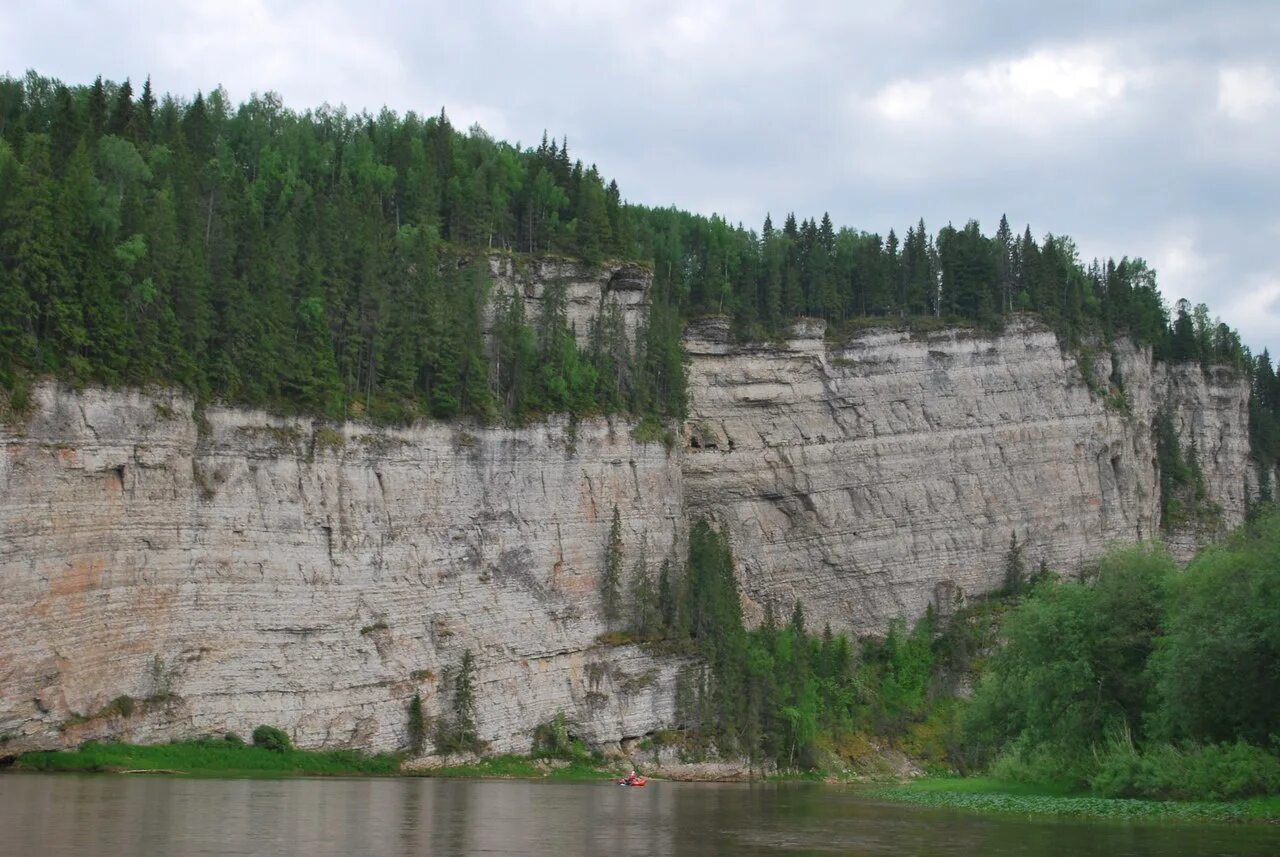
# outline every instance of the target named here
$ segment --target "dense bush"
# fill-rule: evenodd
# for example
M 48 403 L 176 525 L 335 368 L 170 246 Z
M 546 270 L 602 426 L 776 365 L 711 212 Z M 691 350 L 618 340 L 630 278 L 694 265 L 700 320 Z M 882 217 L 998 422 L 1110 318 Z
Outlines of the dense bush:
M 1190 800 L 1229 800 L 1280 793 L 1280 758 L 1268 751 L 1241 741 L 1231 744 L 1215 744 L 1182 748 L 1167 744 L 1150 744 L 1140 750 L 1127 742 L 1117 741 L 1099 760 L 1098 769 L 1088 780 L 1095 793 L 1111 797 L 1141 797 Z
M 1163 739 L 1221 742 L 1242 738 L 1262 747 L 1280 734 L 1280 513 L 1264 514 L 1223 545 L 1205 551 L 1174 581 L 1162 638 L 1151 666 L 1158 703 L 1150 715 L 1154 733 Z
M 536 727 L 533 738 L 533 755 L 540 758 L 559 759 L 571 761 L 589 758 L 590 753 L 584 742 L 571 736 L 569 732 L 567 720 L 563 711 L 558 711 L 553 719 Z
M 288 735 L 278 728 L 267 725 L 260 725 L 254 731 L 252 737 L 254 746 L 268 750 L 283 753 L 292 749 L 292 742 Z
M 118 715 L 125 718 L 131 717 L 136 707 L 136 701 L 130 696 L 126 695 L 122 695 L 115 698 L 108 703 L 101 712 L 107 716 Z
M 1280 730 L 1280 514 L 1274 511 L 1260 516 L 1223 545 L 1205 551 L 1180 573 L 1163 553 L 1139 547 L 1112 551 L 1088 581 L 1042 584 L 1006 615 L 1001 628 L 1005 643 L 992 655 L 966 718 L 966 732 L 997 777 L 1033 782 L 1068 781 L 1106 795 L 1222 799 L 1280 791 L 1280 764 L 1273 743 Z
M 1001 629 L 1006 642 L 991 657 L 968 714 L 967 727 L 994 754 L 1021 739 L 1023 747 L 1052 748 L 1058 756 L 1084 756 L 1113 729 L 1140 730 L 1150 697 L 1150 680 L 1145 667 L 1160 627 L 1166 583 L 1175 568 L 1166 553 L 1152 548 L 1130 548 L 1111 553 L 1099 564 L 1095 581 L 1039 584 L 1028 598 L 1005 616 Z

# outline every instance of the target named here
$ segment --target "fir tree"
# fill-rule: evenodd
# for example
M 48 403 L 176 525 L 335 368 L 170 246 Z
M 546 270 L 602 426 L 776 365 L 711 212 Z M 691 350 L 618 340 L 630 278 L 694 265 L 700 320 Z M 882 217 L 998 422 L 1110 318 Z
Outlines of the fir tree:
M 408 718 L 407 733 L 410 752 L 414 755 L 420 755 L 425 745 L 426 727 L 422 701 L 420 693 L 415 693 L 408 707 Z
M 613 507 L 611 526 L 605 548 L 603 565 L 600 577 L 600 589 L 605 622 L 611 624 L 619 618 L 621 607 L 621 583 L 623 556 L 622 527 L 619 509 L 615 503 Z
M 107 131 L 108 113 L 107 97 L 104 84 L 100 75 L 89 90 L 87 110 L 90 140 L 94 141 Z
M 1015 532 L 1011 533 L 1010 546 L 1005 558 L 1004 591 L 1011 595 L 1021 595 L 1025 590 L 1027 581 L 1025 563 L 1022 546 L 1018 542 Z
M 126 136 L 134 121 L 134 106 L 132 97 L 133 93 L 130 82 L 127 78 L 118 88 L 114 105 L 112 109 L 108 126 L 108 132 L 113 135 L 120 136 Z
M 669 560 L 664 560 L 660 568 L 657 593 L 659 614 L 664 635 L 669 634 L 675 628 L 677 619 L 677 611 L 676 594 L 670 576 L 671 564 Z

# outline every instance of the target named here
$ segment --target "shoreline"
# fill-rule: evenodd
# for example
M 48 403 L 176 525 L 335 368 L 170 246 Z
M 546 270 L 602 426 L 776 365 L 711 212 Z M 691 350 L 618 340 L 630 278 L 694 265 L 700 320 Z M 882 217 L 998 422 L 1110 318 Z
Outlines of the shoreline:
M 143 745 L 91 742 L 76 750 L 27 752 L 12 758 L 0 773 L 85 773 L 118 776 L 169 776 L 202 779 L 278 779 L 320 777 L 476 779 L 598 783 L 616 780 L 632 766 L 654 782 L 764 783 L 798 782 L 854 787 L 866 798 L 925 807 L 973 812 L 1103 820 L 1139 820 L 1202 823 L 1249 823 L 1280 824 L 1280 795 L 1225 802 L 1171 801 L 1100 797 L 1049 784 L 1031 785 L 977 777 L 926 776 L 914 779 L 837 772 L 767 773 L 739 762 L 681 762 L 649 766 L 633 761 L 549 758 L 509 755 L 476 758 L 434 757 L 407 759 L 397 754 L 367 754 L 352 750 L 316 751 L 292 749 L 282 752 L 218 739 L 155 745 Z
M 162 775 L 199 778 L 401 777 L 406 778 L 546 780 L 569 782 L 598 782 L 621 778 L 631 767 L 642 771 L 644 776 L 657 781 L 686 782 L 849 781 L 836 779 L 834 775 L 810 773 L 781 774 L 730 761 L 713 761 L 647 764 L 641 760 L 546 757 L 509 754 L 490 756 L 433 756 L 409 758 L 399 754 L 371 754 L 349 750 L 321 751 L 292 748 L 282 752 L 244 744 L 231 744 L 218 739 L 153 745 L 143 745 L 111 742 L 88 742 L 79 749 L 23 752 L 0 764 L 0 773 L 81 773 L 115 775 Z

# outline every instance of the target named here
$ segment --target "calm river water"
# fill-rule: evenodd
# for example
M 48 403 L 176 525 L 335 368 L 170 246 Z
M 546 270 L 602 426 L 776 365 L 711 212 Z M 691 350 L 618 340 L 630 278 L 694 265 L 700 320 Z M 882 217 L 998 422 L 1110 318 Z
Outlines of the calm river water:
M 344 855 L 454 855 L 549 854 L 565 857 L 581 855 L 767 855 L 783 854 L 918 855 L 1072 855 L 1076 857 L 1280 855 L 1280 829 L 1267 826 L 1190 825 L 1028 820 L 893 805 L 862 798 L 855 789 L 802 784 L 754 785 L 657 783 L 640 790 L 606 784 L 399 779 L 202 780 L 198 779 L 16 774 L 0 776 L 0 855 Z

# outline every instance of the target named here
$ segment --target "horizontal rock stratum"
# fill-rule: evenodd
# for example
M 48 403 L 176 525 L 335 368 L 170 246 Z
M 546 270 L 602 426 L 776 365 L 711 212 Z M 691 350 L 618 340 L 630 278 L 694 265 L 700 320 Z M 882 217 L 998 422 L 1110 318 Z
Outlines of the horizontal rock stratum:
M 418 692 L 430 717 L 448 708 L 442 682 L 468 649 L 476 655 L 479 731 L 495 750 L 527 751 L 535 726 L 564 711 L 575 733 L 603 745 L 676 724 L 676 676 L 684 664 L 627 646 L 605 646 L 598 582 L 614 506 L 621 514 L 627 571 L 681 558 L 689 521 L 708 515 L 730 534 L 749 619 L 801 600 L 813 625 L 866 633 L 1001 586 L 1011 533 L 1025 546 L 1027 561 L 1074 573 L 1114 543 L 1159 537 L 1160 484 L 1153 438 L 1155 414 L 1167 408 L 1185 448 L 1195 448 L 1220 530 L 1243 520 L 1248 463 L 1247 382 L 1230 370 L 1156 364 L 1148 351 L 1120 343 L 1113 351 L 1129 402 L 1121 408 L 1100 393 L 1113 371 L 1106 351 L 1085 371 L 1043 326 L 1023 317 L 995 336 L 952 328 L 931 333 L 872 330 L 838 346 L 825 341 L 820 323 L 801 324 L 787 343 L 737 346 L 715 318 L 692 326 L 688 336 L 691 412 L 677 449 L 635 441 L 625 420 L 556 421 L 521 429 L 435 424 L 403 429 L 328 424 L 218 406 L 199 413 L 182 394 L 37 386 L 32 413 L 3 425 L 0 480 L 0 718 L 0 751 L 73 745 L 96 736 L 151 742 L 271 724 L 285 728 L 301 746 L 391 750 L 407 745 L 407 703 Z M 574 270 L 583 318 L 589 318 L 592 285 L 631 316 L 644 310 L 644 271 L 627 269 L 590 277 Z M 1214 533 L 1203 529 L 1174 534 L 1174 549 L 1185 554 Z M 496 279 L 531 296 L 537 288 L 504 269 Z

